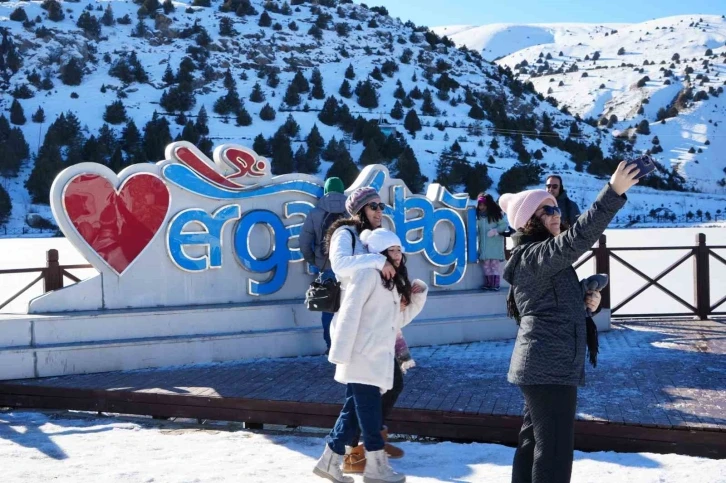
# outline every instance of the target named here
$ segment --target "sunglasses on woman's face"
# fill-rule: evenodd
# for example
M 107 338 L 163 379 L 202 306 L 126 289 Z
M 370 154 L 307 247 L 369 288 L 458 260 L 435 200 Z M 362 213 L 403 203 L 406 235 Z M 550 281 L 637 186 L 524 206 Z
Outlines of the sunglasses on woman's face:
M 543 213 L 544 214 L 548 216 L 559 215 L 561 215 L 561 211 L 559 207 L 546 205 L 542 207 Z
M 384 212 L 386 208 L 386 204 L 382 202 L 372 202 L 367 205 L 371 210 L 375 211 L 379 209 Z

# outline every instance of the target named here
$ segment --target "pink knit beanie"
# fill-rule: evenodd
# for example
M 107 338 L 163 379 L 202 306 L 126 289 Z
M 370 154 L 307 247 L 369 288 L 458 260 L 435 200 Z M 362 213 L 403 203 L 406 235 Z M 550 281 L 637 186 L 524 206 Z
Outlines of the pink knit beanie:
M 515 229 L 523 228 L 544 200 L 551 199 L 557 207 L 556 199 L 549 193 L 543 190 L 529 190 L 514 194 L 503 194 L 499 200 L 499 204 L 506 214 L 510 225 Z

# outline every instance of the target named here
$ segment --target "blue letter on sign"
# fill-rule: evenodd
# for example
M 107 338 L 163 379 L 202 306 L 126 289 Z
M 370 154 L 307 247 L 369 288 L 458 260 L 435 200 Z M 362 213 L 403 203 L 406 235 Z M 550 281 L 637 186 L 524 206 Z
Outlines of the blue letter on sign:
M 268 280 L 260 282 L 250 279 L 248 285 L 248 294 L 253 295 L 268 295 L 276 292 L 281 289 L 286 280 L 288 271 L 288 263 L 291 257 L 288 245 L 288 232 L 282 221 L 275 213 L 265 210 L 254 210 L 245 214 L 236 226 L 234 237 L 234 243 L 236 256 L 241 265 L 248 271 L 259 273 L 273 272 Z M 266 226 L 273 241 L 268 256 L 264 258 L 257 258 L 251 253 L 250 246 L 251 231 L 256 224 L 262 224 Z
M 222 264 L 222 252 L 221 241 L 223 228 L 226 222 L 238 219 L 240 215 L 240 205 L 228 205 L 218 209 L 211 217 L 206 211 L 199 209 L 191 209 L 182 211 L 175 216 L 169 225 L 167 240 L 168 251 L 173 262 L 183 270 L 194 272 L 204 271 L 210 268 L 219 268 Z M 185 253 L 184 246 L 196 246 L 206 247 L 206 253 L 198 258 L 191 257 Z M 193 232 L 185 232 L 184 228 L 191 223 L 201 225 L 203 231 Z

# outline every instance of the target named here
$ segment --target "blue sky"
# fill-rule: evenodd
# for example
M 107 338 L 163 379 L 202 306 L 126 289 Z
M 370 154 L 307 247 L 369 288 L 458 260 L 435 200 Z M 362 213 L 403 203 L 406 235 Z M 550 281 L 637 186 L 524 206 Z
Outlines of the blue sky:
M 384 5 L 393 17 L 400 17 L 403 21 L 411 20 L 418 25 L 434 26 L 459 24 L 518 23 L 586 22 L 589 23 L 635 23 L 668 16 L 688 14 L 726 14 L 726 0 L 659 0 L 653 2 L 626 0 L 460 0 L 362 0 L 369 6 Z

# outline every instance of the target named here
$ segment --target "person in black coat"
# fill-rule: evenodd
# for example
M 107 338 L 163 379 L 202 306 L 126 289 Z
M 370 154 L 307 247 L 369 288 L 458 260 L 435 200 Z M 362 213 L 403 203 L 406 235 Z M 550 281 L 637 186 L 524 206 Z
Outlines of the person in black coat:
M 513 236 L 514 247 L 504 271 L 504 278 L 510 285 L 507 312 L 517 320 L 519 328 L 509 368 L 508 381 L 520 387 L 525 401 L 523 423 L 513 464 L 512 483 L 566 483 L 570 482 L 574 445 L 574 423 L 577 399 L 577 387 L 584 384 L 584 363 L 588 342 L 585 309 L 595 312 L 600 304 L 600 292 L 585 292 L 572 265 L 591 248 L 626 201 L 625 192 L 637 183 L 637 168 L 622 161 L 589 210 L 580 216 L 570 228 L 565 231 L 557 201 L 550 193 L 542 190 L 531 190 L 516 194 L 503 194 L 500 202 L 516 232 Z

